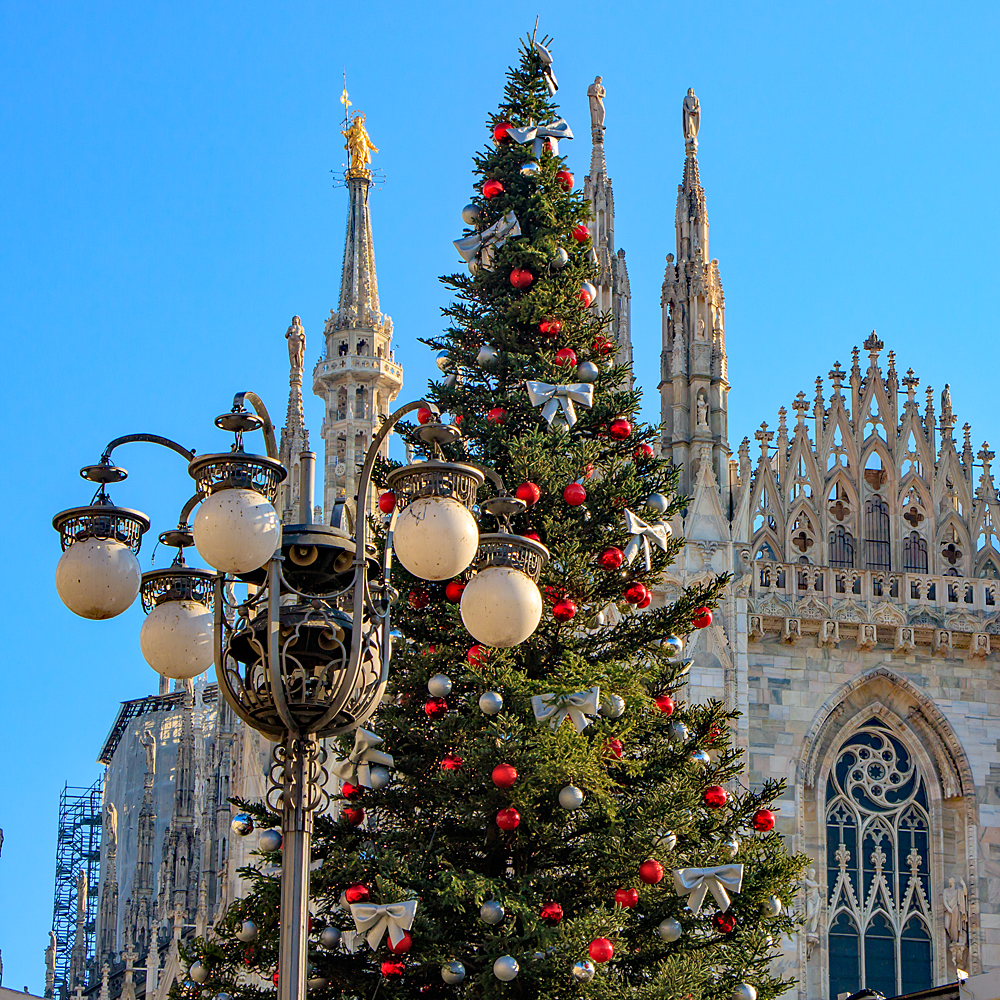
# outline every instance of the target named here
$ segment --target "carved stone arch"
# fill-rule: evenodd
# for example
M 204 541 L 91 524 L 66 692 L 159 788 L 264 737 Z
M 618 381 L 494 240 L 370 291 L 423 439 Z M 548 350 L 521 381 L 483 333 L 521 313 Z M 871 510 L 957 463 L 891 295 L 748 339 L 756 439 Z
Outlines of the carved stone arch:
M 762 547 L 766 544 L 770 547 L 779 563 L 785 561 L 784 548 L 782 544 L 775 533 L 765 527 L 759 531 L 754 537 L 752 542 L 753 558 L 753 562 L 760 558 L 759 553 Z
M 954 729 L 932 699 L 885 664 L 864 673 L 834 692 L 817 712 L 803 741 L 795 775 L 798 846 L 814 859 L 819 881 L 828 886 L 826 799 L 827 779 L 843 745 L 875 720 L 892 732 L 914 757 L 927 784 L 933 850 L 930 858 L 933 966 L 934 982 L 945 982 L 956 974 L 944 928 L 940 899 L 947 877 L 964 878 L 969 892 L 969 951 L 966 968 L 974 974 L 981 969 L 977 829 L 979 820 L 974 779 L 968 758 Z M 820 947 L 807 952 L 804 941 L 800 943 L 800 959 L 810 988 L 799 993 L 800 998 L 825 994 L 829 981 L 829 954 L 826 945 L 828 894 L 821 902 Z M 946 831 L 953 831 L 953 846 L 945 851 Z
M 864 431 L 872 412 L 872 401 L 875 400 L 879 421 L 885 430 L 885 442 L 893 449 L 896 442 L 892 439 L 897 435 L 897 426 L 893 407 L 881 378 L 868 377 L 866 390 L 862 396 L 858 410 L 853 416 L 859 442 L 863 442 L 863 446 L 867 446 L 869 440 L 873 438 L 881 440 L 876 432 L 863 439 Z
M 933 556 L 932 569 L 937 566 L 937 573 L 948 575 L 950 569 L 957 569 L 960 576 L 970 575 L 968 571 L 974 562 L 974 550 L 968 524 L 957 512 L 951 511 L 944 516 L 936 526 L 933 539 Z M 959 541 L 955 543 L 962 550 L 961 558 L 953 563 L 941 553 L 951 543 L 952 528 Z
M 859 491 L 863 493 L 878 492 L 890 497 L 895 494 L 894 484 L 897 477 L 897 467 L 891 455 L 891 448 L 879 438 L 875 436 L 866 441 L 862 453 L 861 462 L 858 478 Z M 868 481 L 866 474 L 868 462 L 873 454 L 877 454 L 880 458 L 885 478 L 883 485 L 876 486 Z M 868 489 L 861 486 L 861 482 L 865 483 Z
M 997 574 L 996 578 L 1000 579 L 1000 553 L 991 545 L 987 545 L 976 555 L 973 573 L 976 578 L 985 576 L 990 579 L 994 578 L 993 573 L 984 574 L 984 569 L 989 564 L 995 569 Z
M 962 505 L 962 517 L 970 517 L 973 497 L 957 454 L 953 447 L 942 448 L 941 459 L 937 465 L 934 481 L 933 497 L 935 505 L 935 514 L 942 515 L 949 512 L 942 505 L 948 493 L 948 482 L 950 481 L 955 495 Z
M 797 433 L 793 440 L 789 451 L 789 455 L 784 467 L 784 495 L 791 500 L 796 499 L 794 491 L 795 480 L 799 478 L 798 469 L 800 459 L 805 468 L 804 477 L 808 482 L 813 500 L 823 488 L 824 473 L 820 472 L 808 437 L 802 433 Z
M 933 517 L 933 500 L 930 486 L 925 478 L 914 472 L 909 472 L 899 480 L 897 492 L 898 500 L 901 510 L 906 496 L 912 488 L 916 488 L 926 512 L 926 516 Z
M 754 532 L 754 524 L 760 510 L 763 510 L 762 497 L 766 493 L 770 505 L 769 512 L 774 522 L 774 526 L 771 530 L 779 537 L 784 536 L 783 498 L 776 480 L 770 470 L 766 470 L 768 474 L 760 475 L 763 467 L 759 466 L 754 479 L 749 511 L 750 529 Z
M 812 564 L 823 564 L 822 527 L 823 522 L 813 503 L 807 498 L 799 498 L 788 512 L 785 534 L 785 550 L 789 562 L 798 562 L 800 555 L 806 555 Z M 796 526 L 796 521 L 803 517 L 807 519 L 810 527 L 807 533 L 811 538 L 813 544 L 804 549 L 796 540 L 802 533 L 804 529 Z
M 832 400 L 827 423 L 818 452 L 820 464 L 824 471 L 833 472 L 834 470 L 828 468 L 830 454 L 834 451 L 836 434 L 839 427 L 841 437 L 841 446 L 845 452 L 848 470 L 856 473 L 858 466 L 858 451 L 856 439 L 856 433 L 846 409 L 836 400 Z M 844 468 L 838 465 L 833 468 Z

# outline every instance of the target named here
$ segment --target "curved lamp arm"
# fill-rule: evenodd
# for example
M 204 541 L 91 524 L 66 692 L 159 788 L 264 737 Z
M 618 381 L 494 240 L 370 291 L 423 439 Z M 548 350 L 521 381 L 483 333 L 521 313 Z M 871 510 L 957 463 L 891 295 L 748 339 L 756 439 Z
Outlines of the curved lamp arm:
M 142 442 L 157 444 L 172 450 L 182 456 L 189 462 L 194 458 L 195 452 L 184 447 L 171 439 L 158 435 L 143 433 L 136 433 L 119 437 L 110 442 L 106 447 L 101 457 L 101 464 L 107 464 L 110 459 L 111 452 L 118 446 L 129 443 Z
M 274 431 L 274 427 L 264 403 L 258 395 L 251 391 L 244 391 L 236 394 L 234 398 L 233 407 L 234 412 L 244 409 L 244 401 L 248 401 L 263 422 L 261 429 L 265 437 L 266 453 L 269 458 L 279 459 L 279 454 Z

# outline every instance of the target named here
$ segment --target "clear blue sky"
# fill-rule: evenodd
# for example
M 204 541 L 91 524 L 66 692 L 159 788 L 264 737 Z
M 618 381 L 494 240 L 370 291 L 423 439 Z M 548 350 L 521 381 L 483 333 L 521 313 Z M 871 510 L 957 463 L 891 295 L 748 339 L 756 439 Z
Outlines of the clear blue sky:
M 371 195 L 382 306 L 395 320 L 397 358 L 405 365 L 404 399 L 419 394 L 433 363 L 415 337 L 439 330 L 444 291 L 435 278 L 453 267 L 474 150 L 487 138 L 482 122 L 500 99 L 504 71 L 539 7 L 514 0 L 502 3 L 79 3 L 0 0 L 0 321 L 3 331 L 3 393 L 12 511 L 7 517 L 6 653 L 2 676 L 4 770 L 0 798 L 0 937 L 6 986 L 40 992 L 51 904 L 58 793 L 64 782 L 89 785 L 100 773 L 94 760 L 121 701 L 156 689 L 138 650 L 139 608 L 103 625 L 76 620 L 58 601 L 51 581 L 59 550 L 49 517 L 90 497 L 76 473 L 115 435 L 141 429 L 166 434 L 204 452 L 224 441 L 211 422 L 239 389 L 254 388 L 282 419 L 288 368 L 283 334 L 293 312 L 304 317 L 310 365 L 338 290 L 347 196 L 330 183 L 343 158 L 338 102 L 344 65 L 354 106 L 364 110 L 388 183 Z M 565 146 L 580 179 L 590 162 L 586 86 L 600 72 L 607 87 L 607 156 L 616 194 L 616 235 L 631 271 L 636 369 L 655 420 L 663 258 L 673 247 L 675 194 L 683 164 L 680 100 L 692 85 L 702 101 L 701 170 L 726 295 L 732 445 L 839 361 L 873 328 L 927 384 L 950 382 L 958 419 L 972 421 L 976 446 L 1000 431 L 995 413 L 998 113 L 996 58 L 1000 17 L 996 3 L 823 2 L 620 4 L 584 2 L 544 6 L 541 28 L 552 34 L 564 111 L 580 138 Z M 135 446 L 118 454 L 133 476 L 114 496 L 154 517 L 142 565 L 191 489 L 182 464 L 173 454 Z M 320 402 L 310 398 L 306 411 L 318 444 Z

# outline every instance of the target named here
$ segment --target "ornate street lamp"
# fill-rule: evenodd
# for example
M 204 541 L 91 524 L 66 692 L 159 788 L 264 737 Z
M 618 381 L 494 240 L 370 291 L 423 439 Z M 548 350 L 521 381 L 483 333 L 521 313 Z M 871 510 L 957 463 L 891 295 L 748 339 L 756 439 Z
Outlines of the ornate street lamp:
M 456 426 L 440 424 L 437 408 L 423 400 L 400 408 L 383 423 L 367 452 L 360 477 L 355 534 L 338 527 L 309 523 L 281 526 L 275 510 L 278 488 L 288 474 L 278 460 L 272 424 L 260 398 L 243 392 L 215 425 L 236 435 L 231 452 L 198 456 L 168 439 L 144 433 L 117 438 L 107 446 L 99 464 L 80 470 L 83 477 L 100 485 L 92 505 L 59 513 L 53 520 L 65 550 L 57 571 L 57 588 L 67 607 L 86 618 L 109 618 L 127 609 L 140 591 L 147 616 L 139 639 L 146 659 L 161 675 L 182 680 L 198 675 L 214 662 L 219 687 L 232 710 L 249 726 L 275 742 L 267 802 L 282 818 L 282 859 L 279 1000 L 304 1000 L 307 986 L 308 877 L 313 816 L 326 803 L 323 737 L 354 731 L 376 711 L 386 687 L 391 650 L 390 609 L 399 596 L 389 582 L 393 550 L 408 572 L 431 581 L 462 575 L 476 559 L 473 596 L 462 604 L 463 619 L 479 641 L 507 647 L 525 639 L 538 624 L 542 603 L 535 583 L 548 554 L 543 546 L 508 532 L 481 536 L 471 509 L 487 477 L 501 494 L 480 505 L 508 529 L 510 515 L 524 509 L 524 502 L 508 496 L 499 475 L 471 464 L 444 461 L 441 446 L 462 437 Z M 136 556 L 149 519 L 111 503 L 106 486 L 126 479 L 126 471 L 111 464 L 111 451 L 121 444 L 139 441 L 161 444 L 185 456 L 198 492 L 183 507 L 177 529 L 160 534 L 160 541 L 179 550 L 172 566 L 140 575 Z M 387 519 L 387 540 L 380 560 L 370 539 L 365 507 L 380 446 L 400 419 L 420 406 L 431 410 L 431 419 L 417 431 L 431 456 L 389 474 L 398 503 Z M 265 434 L 266 457 L 243 451 L 243 434 L 260 429 Z M 192 544 L 217 573 L 187 567 L 183 552 Z M 235 594 L 238 582 L 248 584 L 244 600 Z M 187 521 L 197 505 L 193 527 Z

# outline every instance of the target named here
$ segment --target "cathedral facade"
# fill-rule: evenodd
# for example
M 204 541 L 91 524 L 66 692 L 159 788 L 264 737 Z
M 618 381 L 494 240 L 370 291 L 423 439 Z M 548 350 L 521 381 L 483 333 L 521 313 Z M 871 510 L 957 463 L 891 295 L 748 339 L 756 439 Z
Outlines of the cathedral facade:
M 677 199 L 675 248 L 668 255 L 661 296 L 661 454 L 677 463 L 690 504 L 672 528 L 687 541 L 656 602 L 670 601 L 681 587 L 725 573 L 733 575 L 713 624 L 690 637 L 690 701 L 718 698 L 738 712 L 736 738 L 748 750 L 746 784 L 786 778 L 778 829 L 811 862 L 797 899 L 783 901 L 801 916 L 801 933 L 777 943 L 776 967 L 796 981 L 791 993 L 802 1000 L 832 999 L 866 986 L 891 997 L 1000 967 L 1000 642 L 998 509 L 988 445 L 975 450 L 969 425 L 959 428 L 947 385 L 937 397 L 872 333 L 843 369 L 838 362 L 785 410 L 732 451 L 729 441 L 725 309 L 719 262 L 710 257 L 707 206 L 697 167 L 701 106 L 691 90 L 682 103 L 683 166 Z M 93 996 L 162 999 L 180 970 L 177 942 L 206 930 L 240 892 L 237 872 L 257 843 L 231 834 L 229 797 L 263 798 L 270 746 L 236 720 L 209 683 L 124 703 L 100 758 L 106 767 L 96 952 L 64 993 L 79 985 Z M 288 329 L 291 392 L 279 451 L 291 474 L 279 505 L 285 522 L 354 519 L 358 463 L 402 387 L 402 369 L 393 356 L 391 320 L 380 311 L 369 203 L 371 176 L 364 170 L 344 178 L 350 204 L 339 302 L 326 321 L 312 389 L 324 401 L 322 498 L 313 496 L 313 457 L 303 414 L 305 331 L 297 316 Z M 592 159 L 583 189 L 592 206 L 599 306 L 611 313 L 620 363 L 632 364 L 630 288 L 624 252 L 615 245 L 614 198 L 604 154 L 605 90 L 600 77 L 589 89 Z M 638 344 L 637 368 L 654 348 Z

